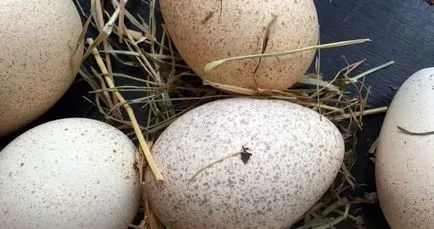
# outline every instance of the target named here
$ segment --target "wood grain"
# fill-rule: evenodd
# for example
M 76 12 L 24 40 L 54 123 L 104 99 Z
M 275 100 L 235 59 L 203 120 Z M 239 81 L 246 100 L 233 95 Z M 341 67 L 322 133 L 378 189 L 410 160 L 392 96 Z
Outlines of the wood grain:
M 372 87 L 372 93 L 369 101 L 370 105 L 375 107 L 388 105 L 393 97 L 394 93 L 392 89 L 401 86 L 403 82 L 415 72 L 422 68 L 434 66 L 431 57 L 434 51 L 434 8 L 422 0 L 396 0 L 392 1 L 382 0 L 315 0 L 321 26 L 321 42 L 330 42 L 341 39 L 368 38 L 373 39 L 370 43 L 365 45 L 322 51 L 321 69 L 327 75 L 331 75 L 342 67 L 345 62 L 342 56 L 346 58 L 348 62 L 354 62 L 367 57 L 364 68 L 368 69 L 392 60 L 396 61 L 395 65 L 391 67 L 366 77 L 366 83 Z

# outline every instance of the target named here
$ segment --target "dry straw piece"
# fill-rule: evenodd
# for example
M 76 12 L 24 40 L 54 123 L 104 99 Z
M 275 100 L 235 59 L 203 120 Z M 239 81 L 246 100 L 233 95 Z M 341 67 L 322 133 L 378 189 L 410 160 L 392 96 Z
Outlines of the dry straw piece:
M 137 166 L 142 180 L 145 166 L 150 166 L 155 178 L 164 182 L 164 178 L 154 161 L 150 150 L 152 143 L 166 127 L 184 113 L 204 103 L 218 99 L 241 96 L 248 96 L 289 101 L 308 107 L 321 113 L 334 122 L 341 132 L 346 142 L 346 153 L 344 163 L 335 183 L 317 204 L 308 211 L 293 228 L 301 229 L 308 228 L 331 228 L 346 220 L 352 221 L 356 228 L 363 228 L 363 218 L 357 215 L 358 209 L 353 208 L 359 204 L 375 203 L 376 199 L 375 193 L 369 193 L 361 197 L 352 197 L 345 192 L 360 187 L 350 172 L 357 160 L 355 152 L 356 134 L 363 126 L 363 116 L 386 112 L 387 107 L 367 109 L 367 100 L 370 88 L 364 85 L 364 79 L 367 75 L 392 65 L 392 61 L 357 75 L 351 76 L 366 60 L 347 65 L 328 81 L 320 73 L 320 58 L 315 59 L 316 72 L 304 75 L 295 87 L 284 91 L 279 90 L 251 89 L 220 84 L 197 77 L 183 61 L 175 49 L 163 25 L 157 23 L 156 17 L 159 13 L 155 0 L 141 0 L 140 5 L 147 8 L 149 14 L 146 20 L 139 15 L 134 15 L 125 8 L 127 0 L 118 1 L 114 0 L 108 5 L 102 5 L 101 1 L 91 0 L 90 14 L 86 15 L 80 5 L 76 2 L 83 15 L 87 18 L 79 44 L 88 42 L 80 74 L 92 88 L 88 101 L 94 104 L 105 119 L 125 132 L 134 140 L 138 140 L 139 151 L 136 157 Z M 318 50 L 360 44 L 371 41 L 367 39 L 358 39 L 302 48 L 297 50 L 283 50 L 277 53 L 263 53 L 217 60 L 205 66 L 205 70 L 209 73 L 214 68 L 227 62 L 251 58 L 263 58 L 287 55 L 313 49 Z M 153 214 L 144 195 L 141 212 L 144 217 L 130 228 L 162 228 Z M 86 32 L 93 29 L 97 31 L 97 37 L 88 37 Z

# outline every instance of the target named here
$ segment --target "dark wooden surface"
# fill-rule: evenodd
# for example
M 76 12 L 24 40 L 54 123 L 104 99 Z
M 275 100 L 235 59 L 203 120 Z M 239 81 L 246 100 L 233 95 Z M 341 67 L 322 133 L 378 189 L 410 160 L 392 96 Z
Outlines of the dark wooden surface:
M 366 78 L 366 84 L 371 86 L 371 95 L 368 102 L 371 107 L 387 106 L 393 98 L 394 92 L 393 88 L 397 88 L 412 74 L 422 68 L 434 66 L 434 7 L 429 5 L 423 0 L 315 0 L 321 26 L 321 42 L 324 43 L 342 40 L 362 38 L 371 38 L 371 42 L 361 45 L 321 51 L 321 71 L 327 76 L 331 76 L 344 66 L 346 61 L 353 63 L 362 59 L 367 59 L 358 72 L 363 71 L 392 60 L 396 62 L 393 66 L 373 74 Z M 384 114 L 364 118 L 364 129 L 359 134 L 357 149 L 358 157 L 358 162 L 353 171 L 358 182 L 367 184 L 367 187 L 359 191 L 375 192 L 374 173 L 374 167 L 367 155 L 368 149 L 378 135 L 384 118 Z M 52 109 L 39 119 L 27 127 L 27 129 L 44 122 L 65 117 L 96 117 L 96 110 L 92 109 L 91 104 L 85 101 L 82 97 L 87 95 L 88 87 L 83 81 L 73 85 L 65 95 Z M 363 210 L 368 222 L 368 228 L 377 229 L 388 228 L 377 205 L 367 207 Z M 0 140 L 0 149 L 16 136 L 20 134 L 25 129 Z M 129 7 L 132 11 L 136 10 L 144 13 L 143 8 L 137 1 L 131 0 Z M 86 10 L 90 1 L 86 0 L 78 0 Z

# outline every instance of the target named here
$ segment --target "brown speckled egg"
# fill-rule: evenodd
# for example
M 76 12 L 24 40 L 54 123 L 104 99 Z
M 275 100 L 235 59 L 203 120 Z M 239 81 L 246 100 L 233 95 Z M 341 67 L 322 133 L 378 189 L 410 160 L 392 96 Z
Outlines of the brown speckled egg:
M 114 229 L 127 228 L 128 223 L 132 221 L 137 211 L 140 200 L 140 192 L 138 176 L 134 166 L 134 154 L 136 150 L 135 146 L 125 134 L 115 128 L 105 123 L 89 119 L 72 118 L 53 121 L 40 125 L 27 131 L 14 140 L 0 152 L 0 228 L 17 229 L 79 229 Z
M 172 0 L 160 0 L 161 9 L 167 29 L 179 53 L 196 74 L 203 77 L 205 65 L 214 60 L 231 57 L 254 54 L 288 51 L 318 44 L 319 34 L 319 27 L 315 5 L 312 0 L 245 0 L 229 1 L 217 0 L 213 1 L 193 0 L 186 1 Z M 292 55 L 268 58 L 258 58 L 224 63 L 212 71 L 208 79 L 214 82 L 248 88 L 277 89 L 286 89 L 292 86 L 307 70 L 311 64 L 314 57 L 315 51 L 306 51 Z
M 434 228 L 434 134 L 425 134 L 434 131 L 434 68 L 426 68 L 418 71 L 406 80 L 393 99 L 386 116 L 380 134 L 376 157 L 376 182 L 379 201 L 385 217 L 392 229 L 419 229 Z M 419 133 L 422 135 L 411 135 L 405 132 Z M 402 132 L 398 127 L 404 128 Z
M 329 120 L 312 110 L 286 101 L 245 98 L 232 98 L 211 102 L 194 109 L 183 115 L 167 128 L 157 140 L 152 149 L 156 162 L 163 172 L 166 182 L 162 184 L 155 182 L 149 170 L 147 176 L 146 191 L 152 208 L 160 220 L 173 229 L 265 229 L 281 229 L 292 224 L 317 202 L 331 184 L 338 172 L 344 157 L 344 141 L 339 131 Z
M 82 28 L 82 23 L 73 1 L 69 0 L 1 0 L 0 5 L 0 29 L 1 33 L 0 40 L 0 137 L 8 134 L 21 128 L 34 120 L 45 112 L 56 103 L 70 86 L 77 73 L 83 51 L 82 46 L 74 53 Z

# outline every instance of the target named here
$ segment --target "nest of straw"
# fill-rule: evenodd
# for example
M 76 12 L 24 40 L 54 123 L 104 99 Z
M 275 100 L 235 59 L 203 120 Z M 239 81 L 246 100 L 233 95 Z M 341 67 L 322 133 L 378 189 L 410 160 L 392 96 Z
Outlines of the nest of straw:
M 346 142 L 346 150 L 345 159 L 340 172 L 330 190 L 292 228 L 332 228 L 345 221 L 351 221 L 356 228 L 364 228 L 363 218 L 359 214 L 358 205 L 363 204 L 371 204 L 376 202 L 375 193 L 367 193 L 363 196 L 349 196 L 346 191 L 360 187 L 350 172 L 357 160 L 355 149 L 357 132 L 363 127 L 363 116 L 385 112 L 387 107 L 369 109 L 366 102 L 369 95 L 370 88 L 364 85 L 365 76 L 394 64 L 390 62 L 359 74 L 353 74 L 365 60 L 346 65 L 333 76 L 322 76 L 320 69 L 320 60 L 318 55 L 314 65 L 316 70 L 303 76 L 295 87 L 284 91 L 240 88 L 229 85 L 223 85 L 200 78 L 193 73 L 180 57 L 166 32 L 164 25 L 157 22 L 161 15 L 154 0 L 141 0 L 140 6 L 147 8 L 148 15 L 134 15 L 126 9 L 124 0 L 103 4 L 99 1 L 91 0 L 90 13 L 86 14 L 80 4 L 76 2 L 85 20 L 83 32 L 79 42 L 85 45 L 85 52 L 82 66 L 79 73 L 92 89 L 85 99 L 94 104 L 105 120 L 126 133 L 138 145 L 139 151 L 136 156 L 136 160 L 142 180 L 145 167 L 149 165 L 157 180 L 163 180 L 158 167 L 153 161 L 150 151 L 150 147 L 164 129 L 185 112 L 210 101 L 224 98 L 246 96 L 285 100 L 305 106 L 321 113 L 334 122 L 341 132 Z M 284 50 L 280 52 L 236 57 L 214 61 L 204 68 L 210 73 L 216 66 L 232 61 L 249 58 L 265 58 L 291 54 L 302 51 L 314 49 L 319 53 L 322 49 L 361 44 L 369 41 L 368 38 L 307 47 L 297 50 Z M 164 228 L 152 214 L 144 196 L 137 222 L 130 228 Z M 88 31 L 94 31 L 94 37 Z

